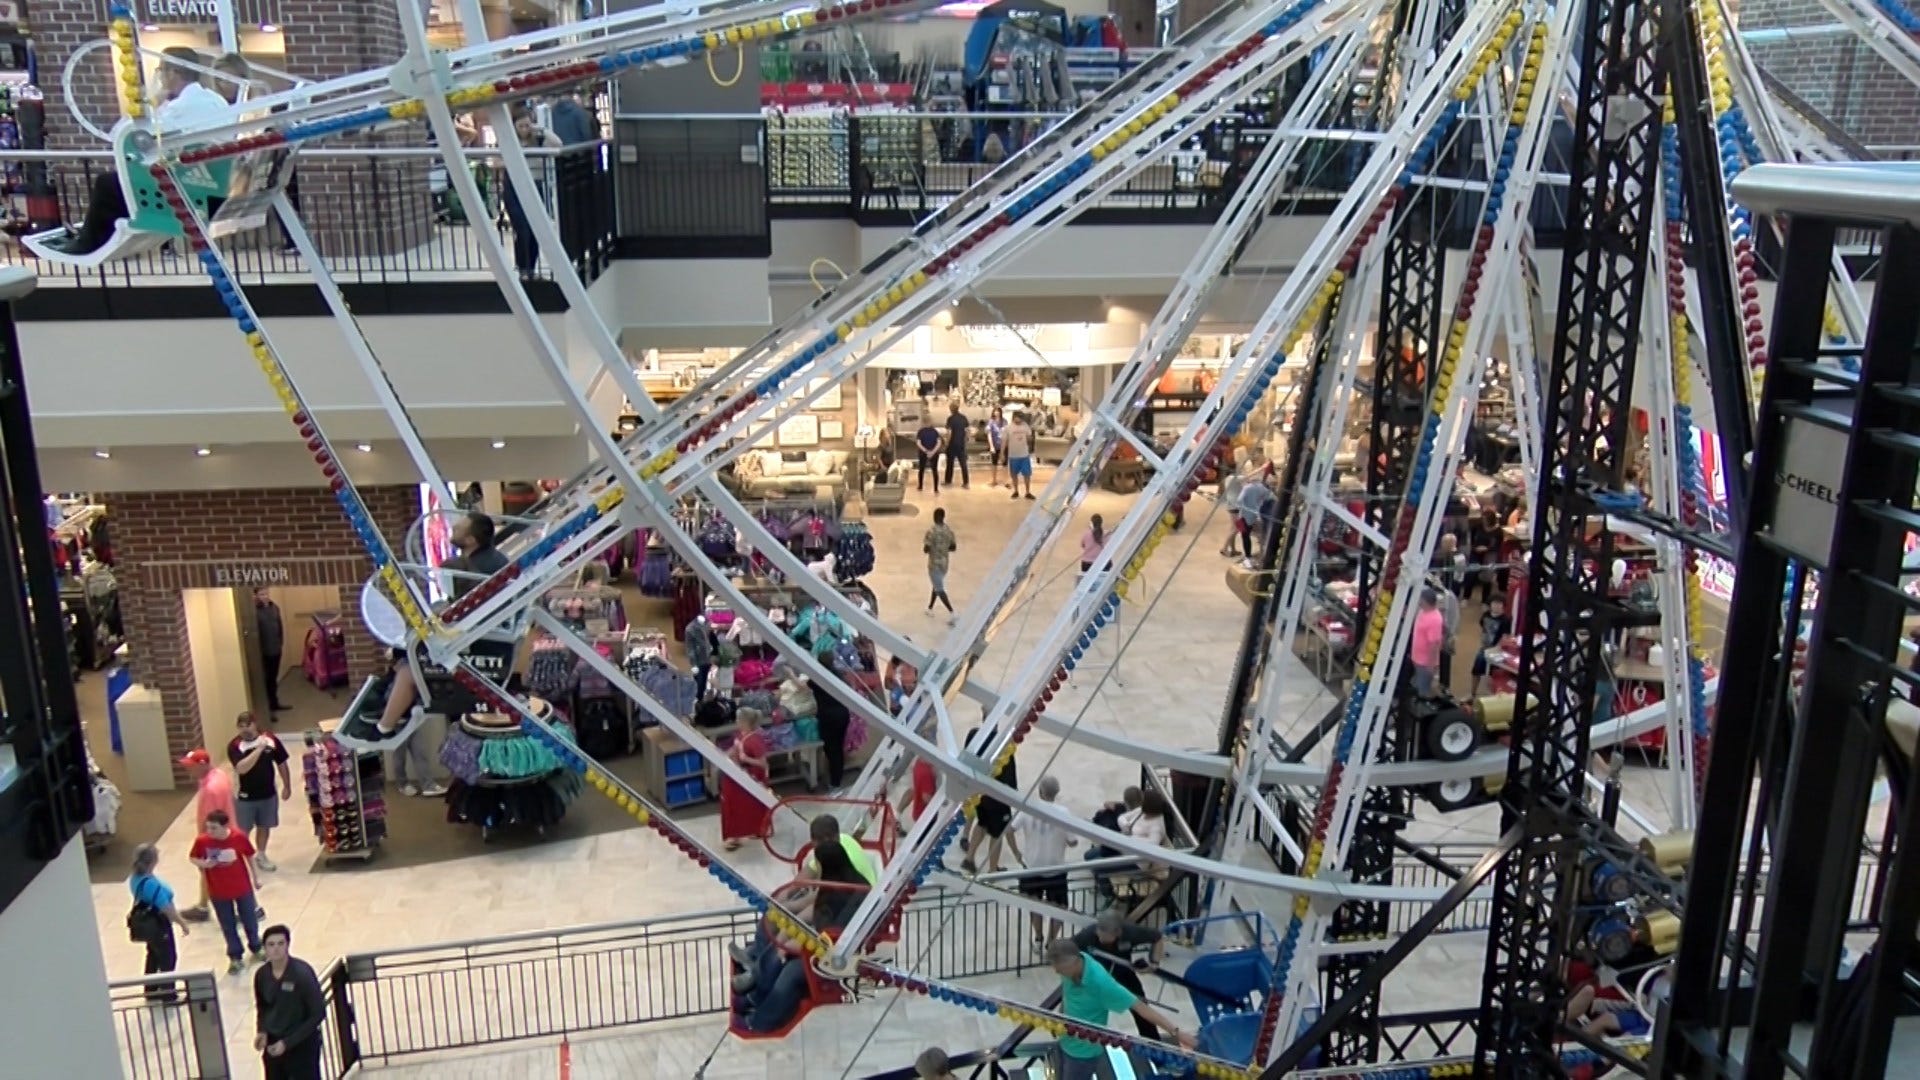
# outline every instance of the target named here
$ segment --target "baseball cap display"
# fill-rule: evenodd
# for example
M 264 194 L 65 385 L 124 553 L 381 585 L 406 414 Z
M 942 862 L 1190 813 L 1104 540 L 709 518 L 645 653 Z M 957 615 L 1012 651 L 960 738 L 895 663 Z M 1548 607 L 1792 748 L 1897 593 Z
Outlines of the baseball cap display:
M 179 759 L 179 763 L 186 766 L 203 765 L 211 764 L 211 755 L 203 748 L 197 748 L 188 752 Z

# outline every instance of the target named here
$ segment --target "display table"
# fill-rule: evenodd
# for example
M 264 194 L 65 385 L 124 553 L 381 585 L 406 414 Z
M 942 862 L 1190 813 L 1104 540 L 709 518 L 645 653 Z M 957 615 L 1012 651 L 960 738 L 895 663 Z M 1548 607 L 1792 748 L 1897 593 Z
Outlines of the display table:
M 668 810 L 707 801 L 711 798 L 706 775 L 706 761 L 700 753 L 665 727 L 656 725 L 643 730 L 641 735 L 643 763 L 642 789 L 651 801 Z

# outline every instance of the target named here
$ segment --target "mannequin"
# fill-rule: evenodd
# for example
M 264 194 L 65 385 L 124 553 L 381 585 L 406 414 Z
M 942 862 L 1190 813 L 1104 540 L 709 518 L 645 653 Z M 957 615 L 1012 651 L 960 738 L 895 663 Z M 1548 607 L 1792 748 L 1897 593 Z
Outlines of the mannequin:
M 714 665 L 716 646 L 715 636 L 703 613 L 695 616 L 684 628 L 683 638 L 688 663 L 696 677 L 696 700 L 706 696 L 709 679 Z

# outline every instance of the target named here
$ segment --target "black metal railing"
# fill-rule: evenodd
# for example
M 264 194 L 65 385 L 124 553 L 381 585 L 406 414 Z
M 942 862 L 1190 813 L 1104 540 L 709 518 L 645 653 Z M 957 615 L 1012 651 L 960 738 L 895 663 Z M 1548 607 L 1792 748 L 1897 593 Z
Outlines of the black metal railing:
M 301 154 L 290 195 L 335 280 L 343 284 L 397 284 L 490 278 L 474 230 L 493 229 L 511 250 L 515 228 L 498 151 L 468 151 L 468 163 L 481 193 L 481 206 L 466 207 L 449 181 L 445 164 L 433 149 L 310 150 Z M 0 246 L 0 265 L 23 265 L 36 271 L 43 285 L 120 286 L 182 283 L 183 279 L 205 280 L 202 268 L 178 245 L 86 269 L 39 259 L 17 238 L 28 233 L 82 221 L 96 185 L 111 173 L 111 155 L 105 151 L 0 151 L 0 174 L 16 197 L 0 225 L 16 242 Z M 600 144 L 529 152 L 542 203 L 556 218 L 565 256 L 589 282 L 602 273 L 614 254 L 614 179 L 609 146 Z M 235 277 L 244 285 L 301 281 L 308 269 L 276 222 L 271 222 L 222 243 Z M 542 251 L 529 277 L 547 279 L 556 254 Z
M 109 982 L 109 998 L 125 1075 L 132 1080 L 223 1080 L 231 1075 L 217 987 L 213 973 L 202 971 L 122 979 Z
M 1011 154 L 1065 118 L 1065 114 L 852 113 L 770 113 L 763 119 L 768 199 L 777 213 L 796 215 L 898 213 L 920 216 L 940 208 L 994 169 L 998 156 L 989 145 Z M 1090 208 L 1108 216 L 1117 211 L 1137 213 L 1141 220 L 1206 220 L 1226 203 L 1241 175 L 1231 156 L 1214 148 L 1267 137 L 1232 114 L 1215 125 L 1204 144 L 1169 154 L 1166 160 L 1145 167 Z M 1364 145 L 1341 139 L 1315 139 L 1301 153 L 1293 181 L 1276 211 L 1326 214 L 1336 202 Z
M 339 1001 L 333 1057 L 342 1062 L 382 1062 L 411 1055 L 628 1027 L 698 1016 L 723 1015 L 730 1009 L 727 946 L 751 936 L 758 918 L 751 910 L 738 909 L 345 957 L 328 988 Z M 922 890 L 906 910 L 896 951 L 902 962 L 931 979 L 954 980 L 1012 972 L 1035 965 L 1028 911 L 1007 904 L 992 886 L 965 892 L 936 887 Z M 1069 910 L 1090 917 L 1102 903 L 1091 881 L 1076 872 L 1069 894 Z M 983 881 L 1012 887 L 1014 875 L 991 875 Z M 519 1003 L 516 1009 L 499 1008 L 507 999 Z

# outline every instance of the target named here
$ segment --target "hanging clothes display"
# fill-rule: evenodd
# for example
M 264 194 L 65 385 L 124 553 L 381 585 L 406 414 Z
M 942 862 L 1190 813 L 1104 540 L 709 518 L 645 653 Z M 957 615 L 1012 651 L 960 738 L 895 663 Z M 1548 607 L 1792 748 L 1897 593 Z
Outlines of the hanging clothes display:
M 527 826 L 541 834 L 564 819 L 568 805 L 582 792 L 581 781 L 544 743 L 523 733 L 517 716 L 481 712 L 463 719 L 450 728 L 439 758 L 452 779 L 445 799 L 449 823 L 478 825 L 489 838 L 495 829 Z M 543 700 L 535 698 L 529 703 L 568 741 L 573 739 L 571 726 Z
M 843 522 L 840 527 L 840 536 L 834 548 L 835 562 L 835 576 L 843 583 L 857 580 L 872 572 L 875 565 L 875 552 L 872 536 L 863 523 Z

